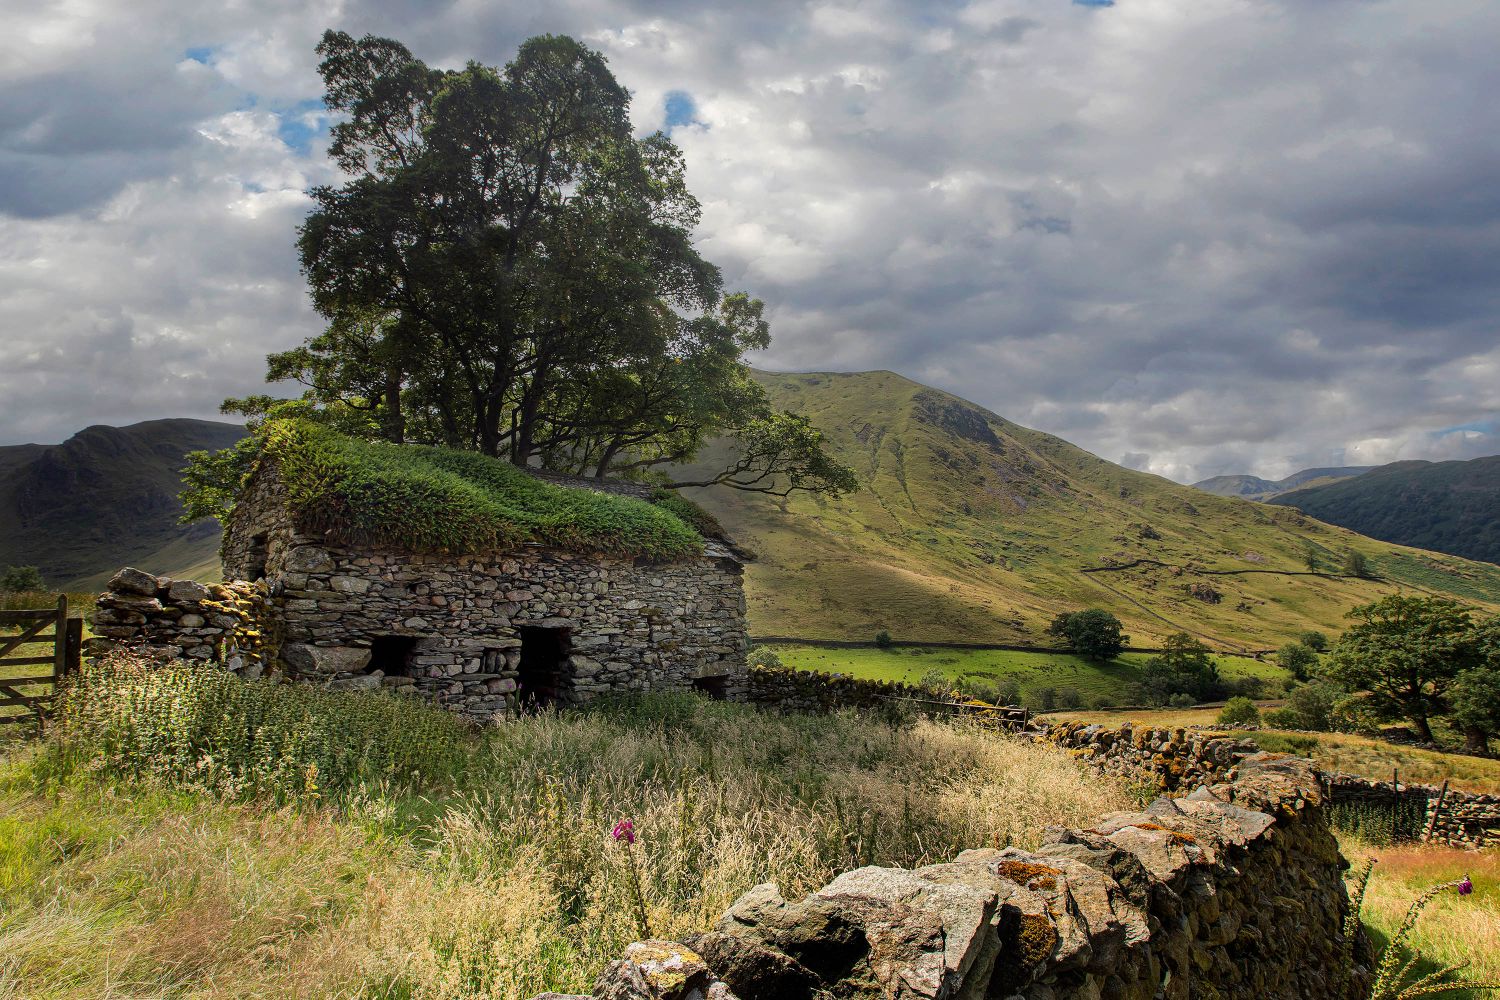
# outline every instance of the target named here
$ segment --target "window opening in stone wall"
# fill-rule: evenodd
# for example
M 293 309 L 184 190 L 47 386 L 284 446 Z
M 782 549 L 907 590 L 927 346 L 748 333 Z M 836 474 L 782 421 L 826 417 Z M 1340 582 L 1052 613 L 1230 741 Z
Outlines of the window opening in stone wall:
M 517 686 L 517 694 L 522 710 L 533 710 L 558 703 L 565 693 L 565 687 L 570 679 L 567 673 L 567 661 L 569 653 L 569 629 L 522 625 L 518 630 L 522 641 Z
M 371 638 L 371 658 L 367 669 L 370 673 L 378 669 L 387 677 L 408 677 L 412 676 L 410 660 L 417 640 L 414 636 L 392 635 L 382 635 Z
M 700 677 L 693 680 L 693 689 L 713 700 L 720 701 L 727 700 L 727 691 L 729 679 L 727 675 Z
M 252 582 L 266 577 L 267 573 L 268 553 L 268 534 L 262 533 L 254 535 L 250 540 L 249 551 L 247 557 L 247 574 L 246 578 Z

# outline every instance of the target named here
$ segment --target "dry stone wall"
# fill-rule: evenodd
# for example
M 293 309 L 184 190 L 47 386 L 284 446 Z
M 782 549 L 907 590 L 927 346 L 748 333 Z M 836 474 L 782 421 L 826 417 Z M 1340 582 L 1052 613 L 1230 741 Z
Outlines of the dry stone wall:
M 85 643 L 87 654 L 94 658 L 117 648 L 127 648 L 159 658 L 216 662 L 247 677 L 259 676 L 269 659 L 263 620 L 265 605 L 265 588 L 246 582 L 204 585 L 196 582 L 159 577 L 127 566 L 114 576 L 97 600 L 92 637 Z
M 684 942 L 651 941 L 633 945 L 599 977 L 593 997 L 662 1000 L 808 1000 L 826 996 L 949 1000 L 1130 1000 L 1355 998 L 1368 988 L 1368 949 L 1362 939 L 1345 942 L 1342 927 L 1350 906 L 1341 876 L 1346 866 L 1328 827 L 1322 781 L 1308 761 L 1260 752 L 1241 759 L 1218 781 L 1181 798 L 1159 798 L 1142 812 L 1109 814 L 1083 830 L 1052 828 L 1037 851 L 981 849 L 964 852 L 951 861 L 914 870 L 868 867 L 845 873 L 801 901 L 785 901 L 773 885 L 758 886 L 733 905 L 712 930 Z

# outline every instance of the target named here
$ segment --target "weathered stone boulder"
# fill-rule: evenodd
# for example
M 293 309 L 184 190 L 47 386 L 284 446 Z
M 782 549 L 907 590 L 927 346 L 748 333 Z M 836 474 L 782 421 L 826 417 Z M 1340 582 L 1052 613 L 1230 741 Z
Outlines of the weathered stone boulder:
M 167 588 L 167 596 L 172 602 L 180 604 L 200 602 L 209 596 L 208 588 L 202 584 L 193 581 L 183 580 L 175 580 Z
M 367 667 L 371 658 L 371 650 L 352 647 L 323 647 L 302 643 L 287 643 L 281 649 L 282 660 L 301 675 L 336 675 L 342 673 L 358 673 Z
M 115 574 L 107 584 L 108 590 L 117 594 L 135 594 L 154 598 L 160 588 L 160 581 L 153 575 L 132 567 L 125 567 Z
M 596 981 L 594 996 L 606 1000 L 738 1000 L 725 984 L 719 981 L 699 954 L 684 944 L 669 941 L 651 940 L 629 944 L 623 959 L 611 963 Z

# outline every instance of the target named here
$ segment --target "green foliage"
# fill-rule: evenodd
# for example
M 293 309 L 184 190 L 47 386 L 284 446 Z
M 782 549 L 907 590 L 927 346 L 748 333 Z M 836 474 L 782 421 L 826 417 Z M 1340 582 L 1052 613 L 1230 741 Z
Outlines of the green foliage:
M 306 531 L 329 532 L 346 542 L 382 544 L 409 550 L 469 553 L 502 551 L 532 541 L 569 549 L 640 555 L 663 559 L 685 557 L 702 551 L 702 538 L 671 512 L 640 500 L 546 483 L 509 464 L 474 452 L 353 439 L 305 420 L 276 420 L 263 425 L 263 459 L 274 462 L 286 488 L 289 505 Z
M 768 647 L 761 646 L 751 650 L 747 657 L 747 664 L 751 667 L 759 667 L 775 669 L 785 668 L 781 658 L 775 650 Z
M 885 630 L 881 630 L 874 636 L 874 643 L 878 648 L 887 649 L 891 647 L 894 641 L 890 633 Z
M 1433 740 L 1428 718 L 1444 713 L 1446 691 L 1470 656 L 1471 610 L 1449 599 L 1396 595 L 1354 608 L 1345 616 L 1355 623 L 1342 634 L 1323 668 L 1324 677 L 1350 690 L 1369 691 L 1368 708 L 1384 718 L 1408 718 L 1424 741 Z
M 650 503 L 672 514 L 692 528 L 702 537 L 721 539 L 726 537 L 725 531 L 719 521 L 699 505 L 673 490 L 659 489 L 652 492 L 649 499 Z
M 1319 661 L 1318 653 L 1311 647 L 1299 641 L 1286 644 L 1279 648 L 1276 655 L 1278 664 L 1288 671 L 1297 681 L 1305 681 L 1315 671 Z
M 1491 655 L 1482 662 L 1460 672 L 1448 692 L 1450 707 L 1449 722 L 1464 733 L 1468 750 L 1479 753 L 1487 753 L 1489 737 L 1500 731 L 1500 656 Z M 1490 633 L 1500 632 L 1500 627 L 1491 624 Z
M 1229 699 L 1217 717 L 1217 725 L 1241 728 L 1247 728 L 1258 726 L 1261 720 L 1260 712 L 1254 702 L 1248 698 L 1242 696 Z
M 1461 461 L 1393 463 L 1344 481 L 1312 487 L 1272 499 L 1270 503 L 1291 505 L 1322 521 L 1347 528 L 1368 536 L 1406 545 L 1491 562 L 1500 562 L 1500 456 Z
M 1302 633 L 1299 637 L 1299 642 L 1317 653 L 1322 653 L 1328 649 L 1328 638 L 1323 632 L 1314 630 Z
M 326 104 L 336 117 L 329 152 L 348 180 L 310 191 L 315 206 L 300 230 L 299 254 L 316 309 L 329 321 L 325 332 L 268 359 L 268 380 L 305 383 L 303 404 L 361 418 L 371 434 L 396 443 L 415 439 L 578 474 L 627 474 L 692 460 L 711 436 L 731 435 L 740 445 L 740 460 L 713 481 L 759 492 L 847 492 L 855 487 L 854 474 L 824 451 L 822 435 L 801 418 L 773 410 L 742 359 L 771 343 L 762 303 L 743 293 L 725 295 L 721 273 L 691 243 L 702 209 L 687 188 L 683 155 L 664 132 L 636 138 L 630 124 L 630 98 L 598 52 L 568 36 L 528 38 L 503 68 L 472 62 L 454 71 L 430 68 L 396 40 L 328 31 L 317 46 Z
M 1183 707 L 1222 696 L 1225 688 L 1208 647 L 1192 635 L 1180 632 L 1168 637 L 1161 653 L 1148 661 L 1142 673 L 1137 692 L 1145 703 L 1151 705 L 1169 704 Z
M 179 661 L 161 666 L 124 656 L 86 664 L 64 689 L 48 751 L 50 769 L 62 774 L 86 760 L 91 770 L 125 778 L 152 776 L 234 797 L 267 797 L 281 801 L 339 796 L 373 782 L 411 788 L 439 786 L 463 772 L 469 753 L 462 721 L 442 710 L 417 700 L 326 691 L 304 685 L 286 685 L 264 680 L 246 682 L 216 666 Z
M 1097 660 L 1107 660 L 1118 656 L 1129 641 L 1129 636 L 1123 634 L 1121 622 L 1112 614 L 1101 609 L 1087 609 L 1082 611 L 1059 613 L 1048 628 L 1049 633 L 1064 639 L 1072 649 L 1087 657 Z
M 32 592 L 44 590 L 45 585 L 41 574 L 36 566 L 7 566 L 0 573 L 0 591 L 13 593 L 20 592 Z
M 1266 724 L 1276 728 L 1325 732 L 1334 730 L 1334 711 L 1344 696 L 1337 688 L 1325 682 L 1315 681 L 1297 685 L 1289 692 L 1286 705 L 1266 714 Z
M 1349 576 L 1364 578 L 1370 575 L 1368 560 L 1364 553 L 1352 549 L 1345 552 L 1342 567 L 1343 573 Z

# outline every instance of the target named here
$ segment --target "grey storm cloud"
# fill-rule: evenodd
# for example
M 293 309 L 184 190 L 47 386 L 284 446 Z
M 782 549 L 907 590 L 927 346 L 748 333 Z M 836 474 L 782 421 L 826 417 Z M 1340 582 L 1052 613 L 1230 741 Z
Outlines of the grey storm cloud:
M 310 3 L 29 5 L 0 0 L 9 30 L 0 60 L 0 442 L 59 439 L 89 423 L 213 413 L 220 398 L 258 390 L 263 357 L 319 329 L 297 274 L 293 242 L 308 186 L 332 179 L 323 151 L 313 46 L 324 27 L 396 36 L 432 63 L 502 62 L 528 34 L 566 31 L 601 49 L 632 94 L 640 131 L 667 126 L 668 104 L 692 114 L 670 122 L 705 210 L 699 243 L 732 285 L 766 299 L 776 343 L 757 363 L 775 370 L 893 368 L 1124 463 L 1185 481 L 1231 471 L 1277 476 L 1304 466 L 1500 453 L 1500 101 L 1500 63 L 1492 57 L 1500 10 L 1491 0 L 1434 0 L 1421 4 L 1286 0 L 1121 0 L 1109 6 L 1045 0 L 700 3 L 615 0 L 419 7 L 382 0 Z

